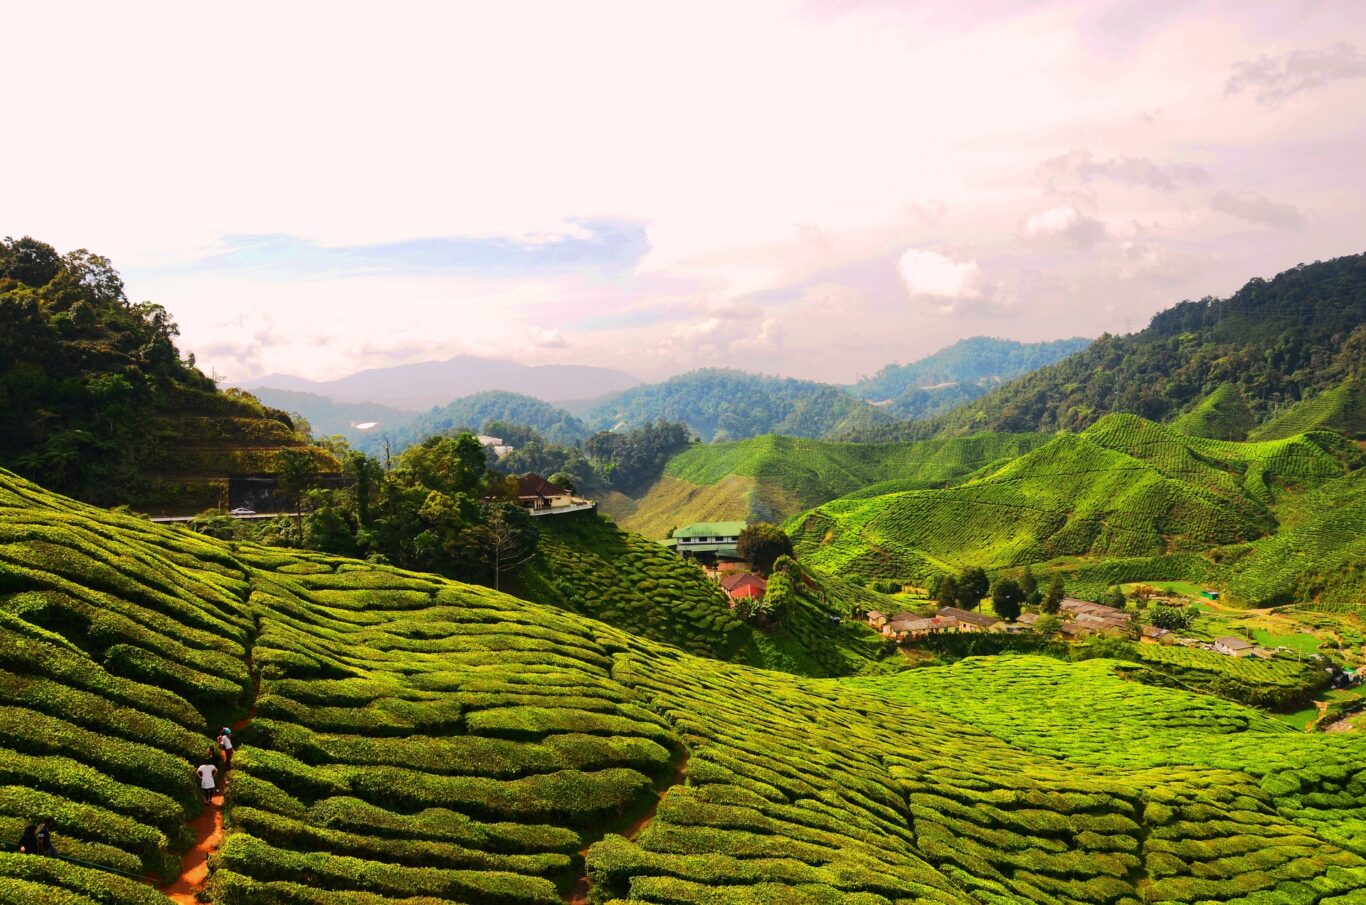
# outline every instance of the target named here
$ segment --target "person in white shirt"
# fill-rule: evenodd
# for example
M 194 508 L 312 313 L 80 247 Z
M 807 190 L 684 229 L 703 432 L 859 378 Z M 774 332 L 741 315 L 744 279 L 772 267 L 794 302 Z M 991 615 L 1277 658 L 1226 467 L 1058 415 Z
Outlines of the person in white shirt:
M 225 771 L 231 768 L 233 753 L 233 745 L 230 729 L 224 728 L 217 739 L 217 742 L 223 752 L 224 766 Z
M 201 789 L 206 803 L 211 803 L 217 784 L 218 767 L 207 761 L 194 771 L 199 778 Z

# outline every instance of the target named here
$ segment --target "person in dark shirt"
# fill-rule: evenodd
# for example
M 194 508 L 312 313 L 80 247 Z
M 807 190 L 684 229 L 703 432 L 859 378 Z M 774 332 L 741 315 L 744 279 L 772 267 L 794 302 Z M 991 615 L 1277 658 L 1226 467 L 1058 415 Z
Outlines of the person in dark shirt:
M 58 854 L 52 842 L 51 835 L 54 823 L 53 818 L 49 817 L 43 820 L 36 833 L 37 853 L 41 855 L 54 857 Z
M 37 832 L 38 826 L 35 822 L 24 826 L 19 843 L 19 852 L 22 854 L 38 854 L 38 845 Z

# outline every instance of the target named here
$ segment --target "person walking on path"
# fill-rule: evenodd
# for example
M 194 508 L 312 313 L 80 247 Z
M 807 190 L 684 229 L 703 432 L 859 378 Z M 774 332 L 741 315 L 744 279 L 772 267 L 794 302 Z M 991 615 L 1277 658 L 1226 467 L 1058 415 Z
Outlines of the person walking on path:
M 38 853 L 37 823 L 29 823 L 23 828 L 19 842 L 18 849 L 21 854 L 26 854 L 33 855 Z
M 195 769 L 195 773 L 199 777 L 201 790 L 206 804 L 210 804 L 214 793 L 217 789 L 219 770 L 211 761 L 206 759 L 205 763 Z
M 231 769 L 232 759 L 234 750 L 231 735 L 231 729 L 224 727 L 216 741 L 223 751 L 224 771 Z
M 224 769 L 224 762 L 216 744 L 210 744 L 207 749 L 205 763 L 211 764 L 217 771 L 217 781 L 216 791 L 222 791 L 222 780 Z
M 54 824 L 53 818 L 46 817 L 36 831 L 37 853 L 45 856 L 56 857 L 58 853 L 51 839 L 51 834 Z

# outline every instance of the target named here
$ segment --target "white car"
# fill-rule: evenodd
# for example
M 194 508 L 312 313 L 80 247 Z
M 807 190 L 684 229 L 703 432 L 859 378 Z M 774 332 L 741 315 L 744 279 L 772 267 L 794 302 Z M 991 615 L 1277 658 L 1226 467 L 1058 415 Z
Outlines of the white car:
M 230 511 L 230 514 L 234 516 L 247 516 L 257 514 L 254 510 L 244 507 L 238 507 Z

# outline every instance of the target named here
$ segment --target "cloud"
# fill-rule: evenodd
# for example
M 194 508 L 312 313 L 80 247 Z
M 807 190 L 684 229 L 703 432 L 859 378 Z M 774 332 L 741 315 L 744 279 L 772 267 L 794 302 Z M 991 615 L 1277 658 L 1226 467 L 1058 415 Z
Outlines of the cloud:
M 1032 238 L 1045 238 L 1060 239 L 1079 248 L 1089 248 L 1104 239 L 1107 233 L 1104 223 L 1083 213 L 1071 206 L 1059 206 L 1037 213 L 1029 217 L 1024 226 L 1025 235 Z
M 546 349 L 559 349 L 566 348 L 568 344 L 562 332 L 557 329 L 546 329 L 534 326 L 531 330 L 532 342 L 538 347 Z
M 1349 43 L 1341 42 L 1328 47 L 1314 50 L 1296 50 L 1273 57 L 1264 55 L 1256 59 L 1237 62 L 1225 86 L 1226 94 L 1233 95 L 1251 91 L 1259 103 L 1269 106 L 1276 106 L 1293 96 L 1337 81 L 1366 78 L 1366 56 Z
M 1189 164 L 1177 164 L 1161 165 L 1148 158 L 1134 157 L 1122 157 L 1100 160 L 1087 150 L 1075 150 L 1046 160 L 1038 169 L 1051 187 L 1059 187 L 1072 182 L 1087 184 L 1100 180 L 1110 180 L 1161 191 L 1173 191 L 1186 186 L 1209 184 L 1212 180 L 1208 172 L 1201 167 Z
M 1246 221 L 1276 228 L 1285 229 L 1295 228 L 1303 224 L 1305 219 L 1303 213 L 1294 205 L 1273 201 L 1255 192 L 1243 191 L 1239 192 L 1221 192 L 1212 197 L 1211 206 L 1214 210 L 1229 214 Z
M 988 295 L 985 277 L 975 260 L 958 261 L 934 251 L 912 248 L 903 252 L 898 261 L 897 269 L 906 290 L 912 298 L 933 300 L 933 307 L 945 312 L 952 311 L 960 302 L 982 300 Z

